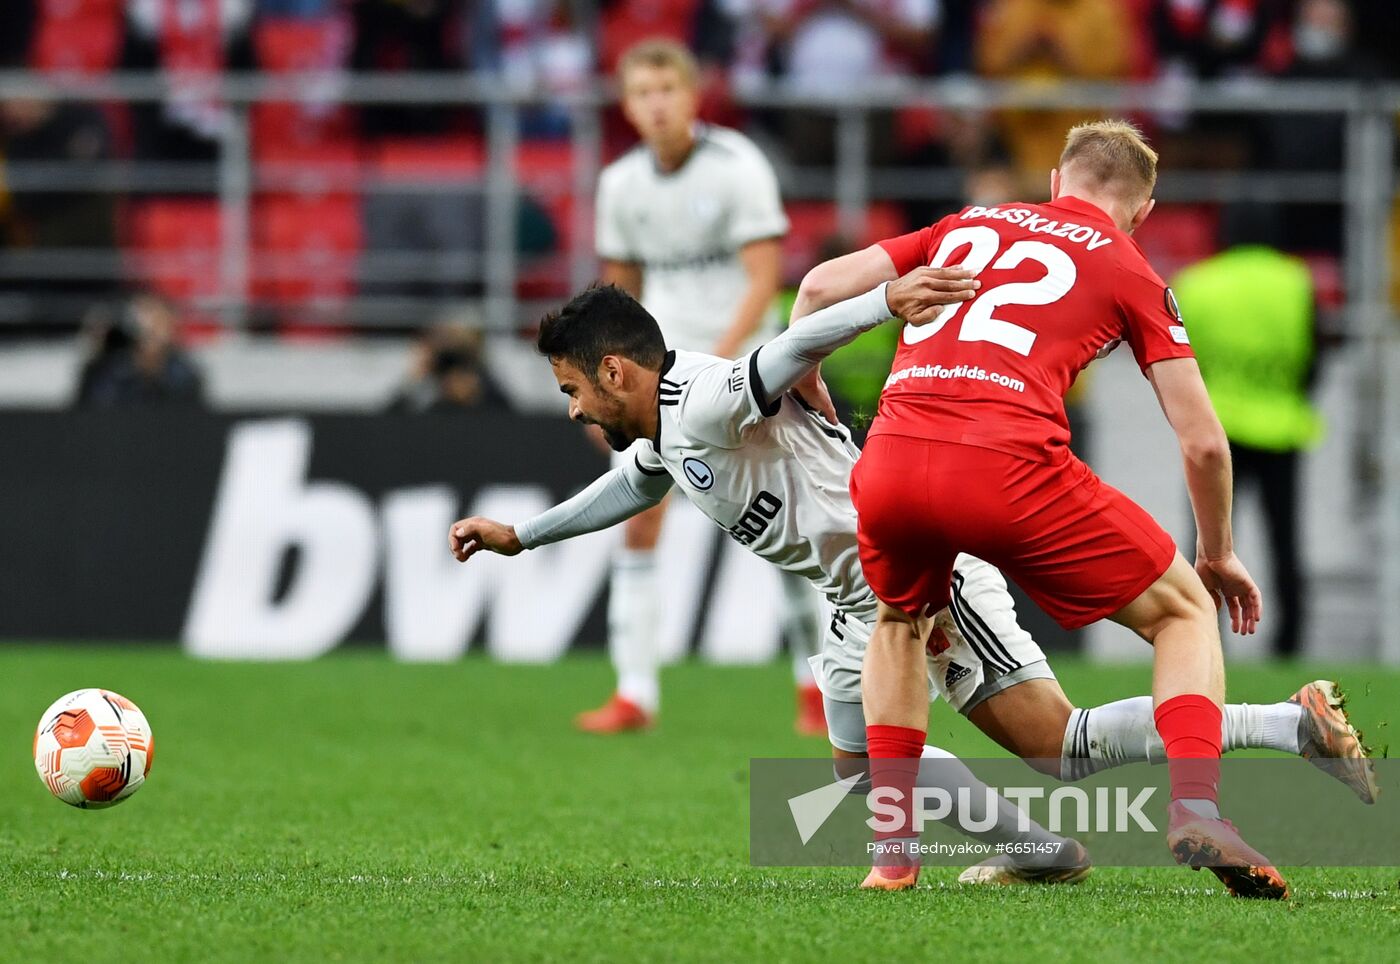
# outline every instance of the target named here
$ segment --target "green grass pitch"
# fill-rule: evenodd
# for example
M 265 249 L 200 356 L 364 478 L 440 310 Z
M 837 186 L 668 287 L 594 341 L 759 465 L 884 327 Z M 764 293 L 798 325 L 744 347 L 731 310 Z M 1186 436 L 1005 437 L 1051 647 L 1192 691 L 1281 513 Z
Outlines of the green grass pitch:
M 653 733 L 594 739 L 570 732 L 570 717 L 607 693 L 610 671 L 602 658 L 580 657 L 549 667 L 506 667 L 475 657 L 446 666 L 396 665 L 375 651 L 347 652 L 308 665 L 197 664 L 166 648 L 2 647 L 0 658 L 0 960 L 59 961 L 110 955 L 141 960 L 865 960 L 896 953 L 899 960 L 1291 960 L 1395 960 L 1400 929 L 1400 884 L 1395 869 L 1299 870 L 1291 875 L 1296 897 L 1285 905 L 1228 899 L 1212 877 L 1175 868 L 1100 870 L 1081 887 L 993 890 L 956 888 L 956 868 L 932 868 L 913 894 L 860 894 L 858 869 L 758 869 L 747 865 L 747 770 L 749 757 L 823 754 L 824 743 L 791 734 L 791 686 L 784 666 L 726 669 L 684 664 L 665 674 L 665 719 Z M 157 749 L 150 781 L 132 800 L 108 811 L 75 811 L 51 799 L 33 772 L 29 744 L 38 713 L 63 691 L 100 684 L 136 699 L 152 720 Z M 1400 704 L 1400 674 L 1367 667 L 1335 671 L 1351 691 L 1357 721 L 1380 743 L 1386 714 Z M 1146 668 L 1101 668 L 1063 659 L 1057 666 L 1069 695 L 1083 705 L 1145 691 Z M 1232 699 L 1277 700 L 1326 669 L 1314 667 L 1233 668 Z M 964 755 L 1000 755 L 979 733 L 938 706 L 929 739 Z

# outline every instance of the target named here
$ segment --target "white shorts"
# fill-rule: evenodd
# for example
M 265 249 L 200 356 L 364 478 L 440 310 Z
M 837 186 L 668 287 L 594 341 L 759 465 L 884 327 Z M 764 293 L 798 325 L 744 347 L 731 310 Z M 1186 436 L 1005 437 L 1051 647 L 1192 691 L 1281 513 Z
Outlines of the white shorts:
M 940 696 L 959 713 L 966 714 L 990 696 L 1029 679 L 1055 678 L 1038 643 L 1017 621 L 1014 604 L 1000 570 L 981 560 L 962 553 L 954 565 L 964 579 L 954 591 L 952 605 L 936 614 L 928 659 L 930 701 Z M 810 659 L 817 683 L 828 703 L 828 722 L 833 745 L 849 752 L 862 752 L 865 747 L 864 720 L 860 715 L 858 728 L 848 719 L 853 715 L 829 704 L 861 704 L 861 668 L 873 625 L 850 614 L 839 614 L 828 629 L 822 652 Z

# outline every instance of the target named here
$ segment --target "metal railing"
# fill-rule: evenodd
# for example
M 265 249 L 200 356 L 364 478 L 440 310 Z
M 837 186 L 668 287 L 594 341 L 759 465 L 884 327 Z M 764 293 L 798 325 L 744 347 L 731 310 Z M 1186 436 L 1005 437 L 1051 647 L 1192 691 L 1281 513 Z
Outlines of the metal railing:
M 887 83 L 839 96 L 810 94 L 779 83 L 742 89 L 738 100 L 749 108 L 827 111 L 835 114 L 835 164 L 827 170 L 787 170 L 783 189 L 787 198 L 833 198 L 842 234 L 859 238 L 871 200 L 937 198 L 957 193 L 954 172 L 871 167 L 871 112 L 915 105 L 962 111 L 1086 109 L 1111 114 L 1323 114 L 1344 119 L 1346 148 L 1336 170 L 1289 174 L 1249 171 L 1163 172 L 1157 196 L 1175 202 L 1340 202 L 1343 207 L 1346 330 L 1363 345 L 1368 364 L 1356 392 L 1365 425 L 1373 426 L 1379 476 L 1377 557 L 1382 648 L 1389 661 L 1400 662 L 1400 351 L 1390 297 L 1389 227 L 1394 194 L 1395 118 L 1400 112 L 1400 86 L 1288 82 L 1217 82 L 1184 87 L 1153 84 L 1023 84 L 954 78 L 936 81 Z M 605 84 L 561 94 L 511 87 L 480 75 L 227 75 L 200 81 L 180 78 L 180 95 L 212 98 L 228 107 L 217 165 L 108 163 L 10 165 L 5 173 L 10 192 L 74 189 L 124 194 L 208 191 L 218 197 L 221 230 L 217 254 L 218 294 L 201 302 L 236 330 L 247 320 L 252 260 L 251 209 L 258 191 L 299 191 L 306 175 L 294 169 L 254 166 L 249 124 L 251 107 L 264 103 L 326 103 L 474 108 L 483 114 L 487 155 L 482 174 L 380 185 L 362 169 L 318 172 L 319 190 L 425 192 L 481 191 L 486 201 L 481 251 L 361 254 L 356 271 L 363 280 L 431 280 L 454 274 L 482 282 L 484 316 L 489 325 L 509 328 L 521 320 L 515 210 L 521 189 L 517 162 L 522 112 L 544 104 L 567 110 L 571 124 L 572 246 L 566 254 L 569 286 L 579 288 L 595 276 L 596 263 L 588 242 L 593 188 L 603 161 L 602 116 L 614 97 Z M 114 74 L 98 77 L 58 77 L 0 71 L 0 97 L 157 104 L 172 98 L 172 80 L 159 75 Z M 0 253 L 0 278 L 119 278 L 129 268 L 115 252 L 50 250 Z M 344 318 L 379 322 L 421 308 L 412 299 L 363 297 L 338 308 Z
M 481 192 L 486 200 L 482 250 L 396 255 L 370 251 L 360 258 L 355 274 L 368 279 L 414 281 L 438 278 L 445 263 L 467 280 L 483 282 L 487 323 L 504 327 L 518 323 L 515 209 L 521 189 L 516 166 L 522 111 L 545 104 L 567 110 L 571 121 L 572 169 L 566 192 L 576 198 L 569 232 L 576 241 L 566 254 L 570 286 L 579 287 L 594 275 L 595 263 L 587 239 L 593 187 L 602 164 L 601 111 L 613 101 L 607 85 L 561 94 L 511 87 L 481 76 L 232 74 L 209 78 L 206 87 L 183 77 L 179 96 L 214 99 L 228 108 L 216 165 L 128 162 L 11 165 L 5 175 L 10 192 L 76 189 L 126 194 L 216 193 L 220 205 L 219 294 L 200 301 L 236 329 L 246 318 L 250 275 L 250 210 L 255 193 L 306 191 L 307 177 L 284 164 L 253 165 L 249 108 L 266 103 L 426 106 L 478 109 L 483 114 L 487 155 L 483 175 L 383 182 L 357 164 L 345 171 L 318 164 L 315 192 Z M 870 201 L 884 198 L 929 199 L 957 194 L 954 171 L 870 167 L 871 111 L 918 105 L 968 111 L 1083 108 L 1112 113 L 1324 113 L 1346 117 L 1348 155 L 1339 172 L 1163 172 L 1158 194 L 1166 202 L 1221 202 L 1245 198 L 1266 201 L 1342 201 L 1346 207 L 1346 287 L 1357 331 L 1377 332 L 1384 323 L 1385 233 L 1393 147 L 1389 119 L 1400 106 L 1400 87 L 1302 83 L 1211 83 L 1188 88 L 1150 84 L 1062 84 L 1052 86 L 952 79 L 928 83 L 891 83 L 837 97 L 804 93 L 781 84 L 745 88 L 739 100 L 752 108 L 831 111 L 836 114 L 836 159 L 832 169 L 790 169 L 783 185 L 787 198 L 833 198 L 842 234 L 859 237 Z M 58 78 L 0 71 L 0 99 L 30 97 L 104 102 L 163 103 L 172 97 L 172 81 L 160 75 L 134 74 Z M 129 269 L 115 253 L 56 250 L 0 256 L 0 277 L 119 278 Z

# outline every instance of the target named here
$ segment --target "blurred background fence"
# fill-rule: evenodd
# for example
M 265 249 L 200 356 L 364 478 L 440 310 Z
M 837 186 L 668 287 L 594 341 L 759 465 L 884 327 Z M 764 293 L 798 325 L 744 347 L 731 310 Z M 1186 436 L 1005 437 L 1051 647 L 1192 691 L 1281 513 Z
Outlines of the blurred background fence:
M 18 409 L 103 408 L 100 357 L 118 342 L 152 340 L 176 356 L 159 403 L 232 412 L 458 410 L 469 439 L 473 407 L 555 414 L 558 396 L 528 345 L 534 318 L 595 277 L 591 202 L 599 170 L 633 142 L 606 75 L 628 43 L 657 33 L 684 38 L 702 58 L 706 118 L 747 130 L 778 168 L 792 229 L 783 246 L 788 284 L 824 256 L 929 223 L 964 204 L 1042 198 L 1064 128 L 1085 117 L 1125 115 L 1142 123 L 1164 155 L 1158 208 L 1138 238 L 1164 278 L 1217 252 L 1233 212 L 1271 211 L 1277 246 L 1306 261 L 1317 295 L 1319 344 L 1326 349 L 1314 394 L 1331 427 L 1303 470 L 1303 554 L 1313 597 L 1306 637 L 1319 654 L 1400 661 L 1400 336 L 1394 302 L 1398 16 L 1392 4 L 1329 0 L 1194 4 L 1163 0 L 1007 0 L 905 4 L 901 32 L 856 11 L 872 5 L 748 2 L 392 3 L 16 0 L 0 21 L 0 279 L 0 404 Z M 1089 460 L 1187 535 L 1174 452 L 1144 389 L 1116 358 L 1097 366 L 1075 408 Z M 1267 556 L 1253 516 L 1245 505 L 1241 541 Z M 1111 632 L 1086 644 L 1107 656 L 1122 647 Z

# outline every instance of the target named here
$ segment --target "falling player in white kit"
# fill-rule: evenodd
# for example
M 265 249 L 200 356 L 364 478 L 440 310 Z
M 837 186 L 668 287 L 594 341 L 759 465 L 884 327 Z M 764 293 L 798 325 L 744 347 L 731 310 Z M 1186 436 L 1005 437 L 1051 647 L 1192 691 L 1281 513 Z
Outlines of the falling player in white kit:
M 618 71 L 624 112 L 644 142 L 604 169 L 596 197 L 596 250 L 602 261 L 602 279 L 637 297 L 658 322 L 668 347 L 732 358 L 752 349 L 779 329 L 775 306 L 781 276 L 781 239 L 789 230 L 774 172 L 757 147 L 736 131 L 698 123 L 697 67 L 689 51 L 672 41 L 651 39 L 631 48 L 621 59 Z M 661 531 L 664 503 L 629 518 L 624 527 L 624 545 L 614 558 L 608 616 L 610 654 L 618 677 L 616 693 L 602 708 L 579 715 L 577 725 L 590 732 L 609 733 L 648 726 L 659 709 L 660 614 L 656 548 Z M 803 578 L 784 575 L 784 632 L 794 649 L 819 638 L 823 611 L 820 600 Z M 799 732 L 820 734 L 825 730 L 820 701 L 804 652 L 795 652 Z
M 590 289 L 542 324 L 539 343 L 570 402 L 570 417 L 600 426 L 613 448 L 628 451 L 628 461 L 561 505 L 514 527 L 484 518 L 462 519 L 451 528 L 449 546 L 461 562 L 482 549 L 508 555 L 607 527 L 657 502 L 677 483 L 698 507 L 754 553 L 814 582 L 838 610 L 816 663 L 826 703 L 830 739 L 838 759 L 864 755 L 865 723 L 861 709 L 861 662 L 877 605 L 860 569 L 848 479 L 857 453 L 843 429 L 824 422 L 787 391 L 820 359 L 896 310 L 908 319 L 915 304 L 943 304 L 966 297 L 965 273 L 944 269 L 917 269 L 887 287 L 826 308 L 738 362 L 687 352 L 667 351 L 649 314 L 615 288 Z M 964 715 L 1008 697 L 1025 682 L 1055 679 L 1040 649 L 1018 624 L 1005 582 L 995 569 L 966 554 L 957 559 L 955 605 L 937 615 L 929 642 L 931 689 Z M 1327 705 L 1313 683 L 1287 704 L 1226 707 L 1226 748 L 1260 746 L 1328 760 L 1328 771 L 1370 802 L 1375 780 L 1341 709 Z M 1153 747 L 1150 698 L 1077 711 L 1055 723 L 1056 759 L 1032 764 L 1064 779 L 1076 779 L 1103 767 L 1162 758 L 1161 745 Z M 1039 865 L 998 856 L 965 872 L 965 881 L 998 883 L 1076 879 L 1086 866 L 1077 851 L 1071 860 Z M 1039 740 L 1040 718 L 992 715 L 1014 740 Z

